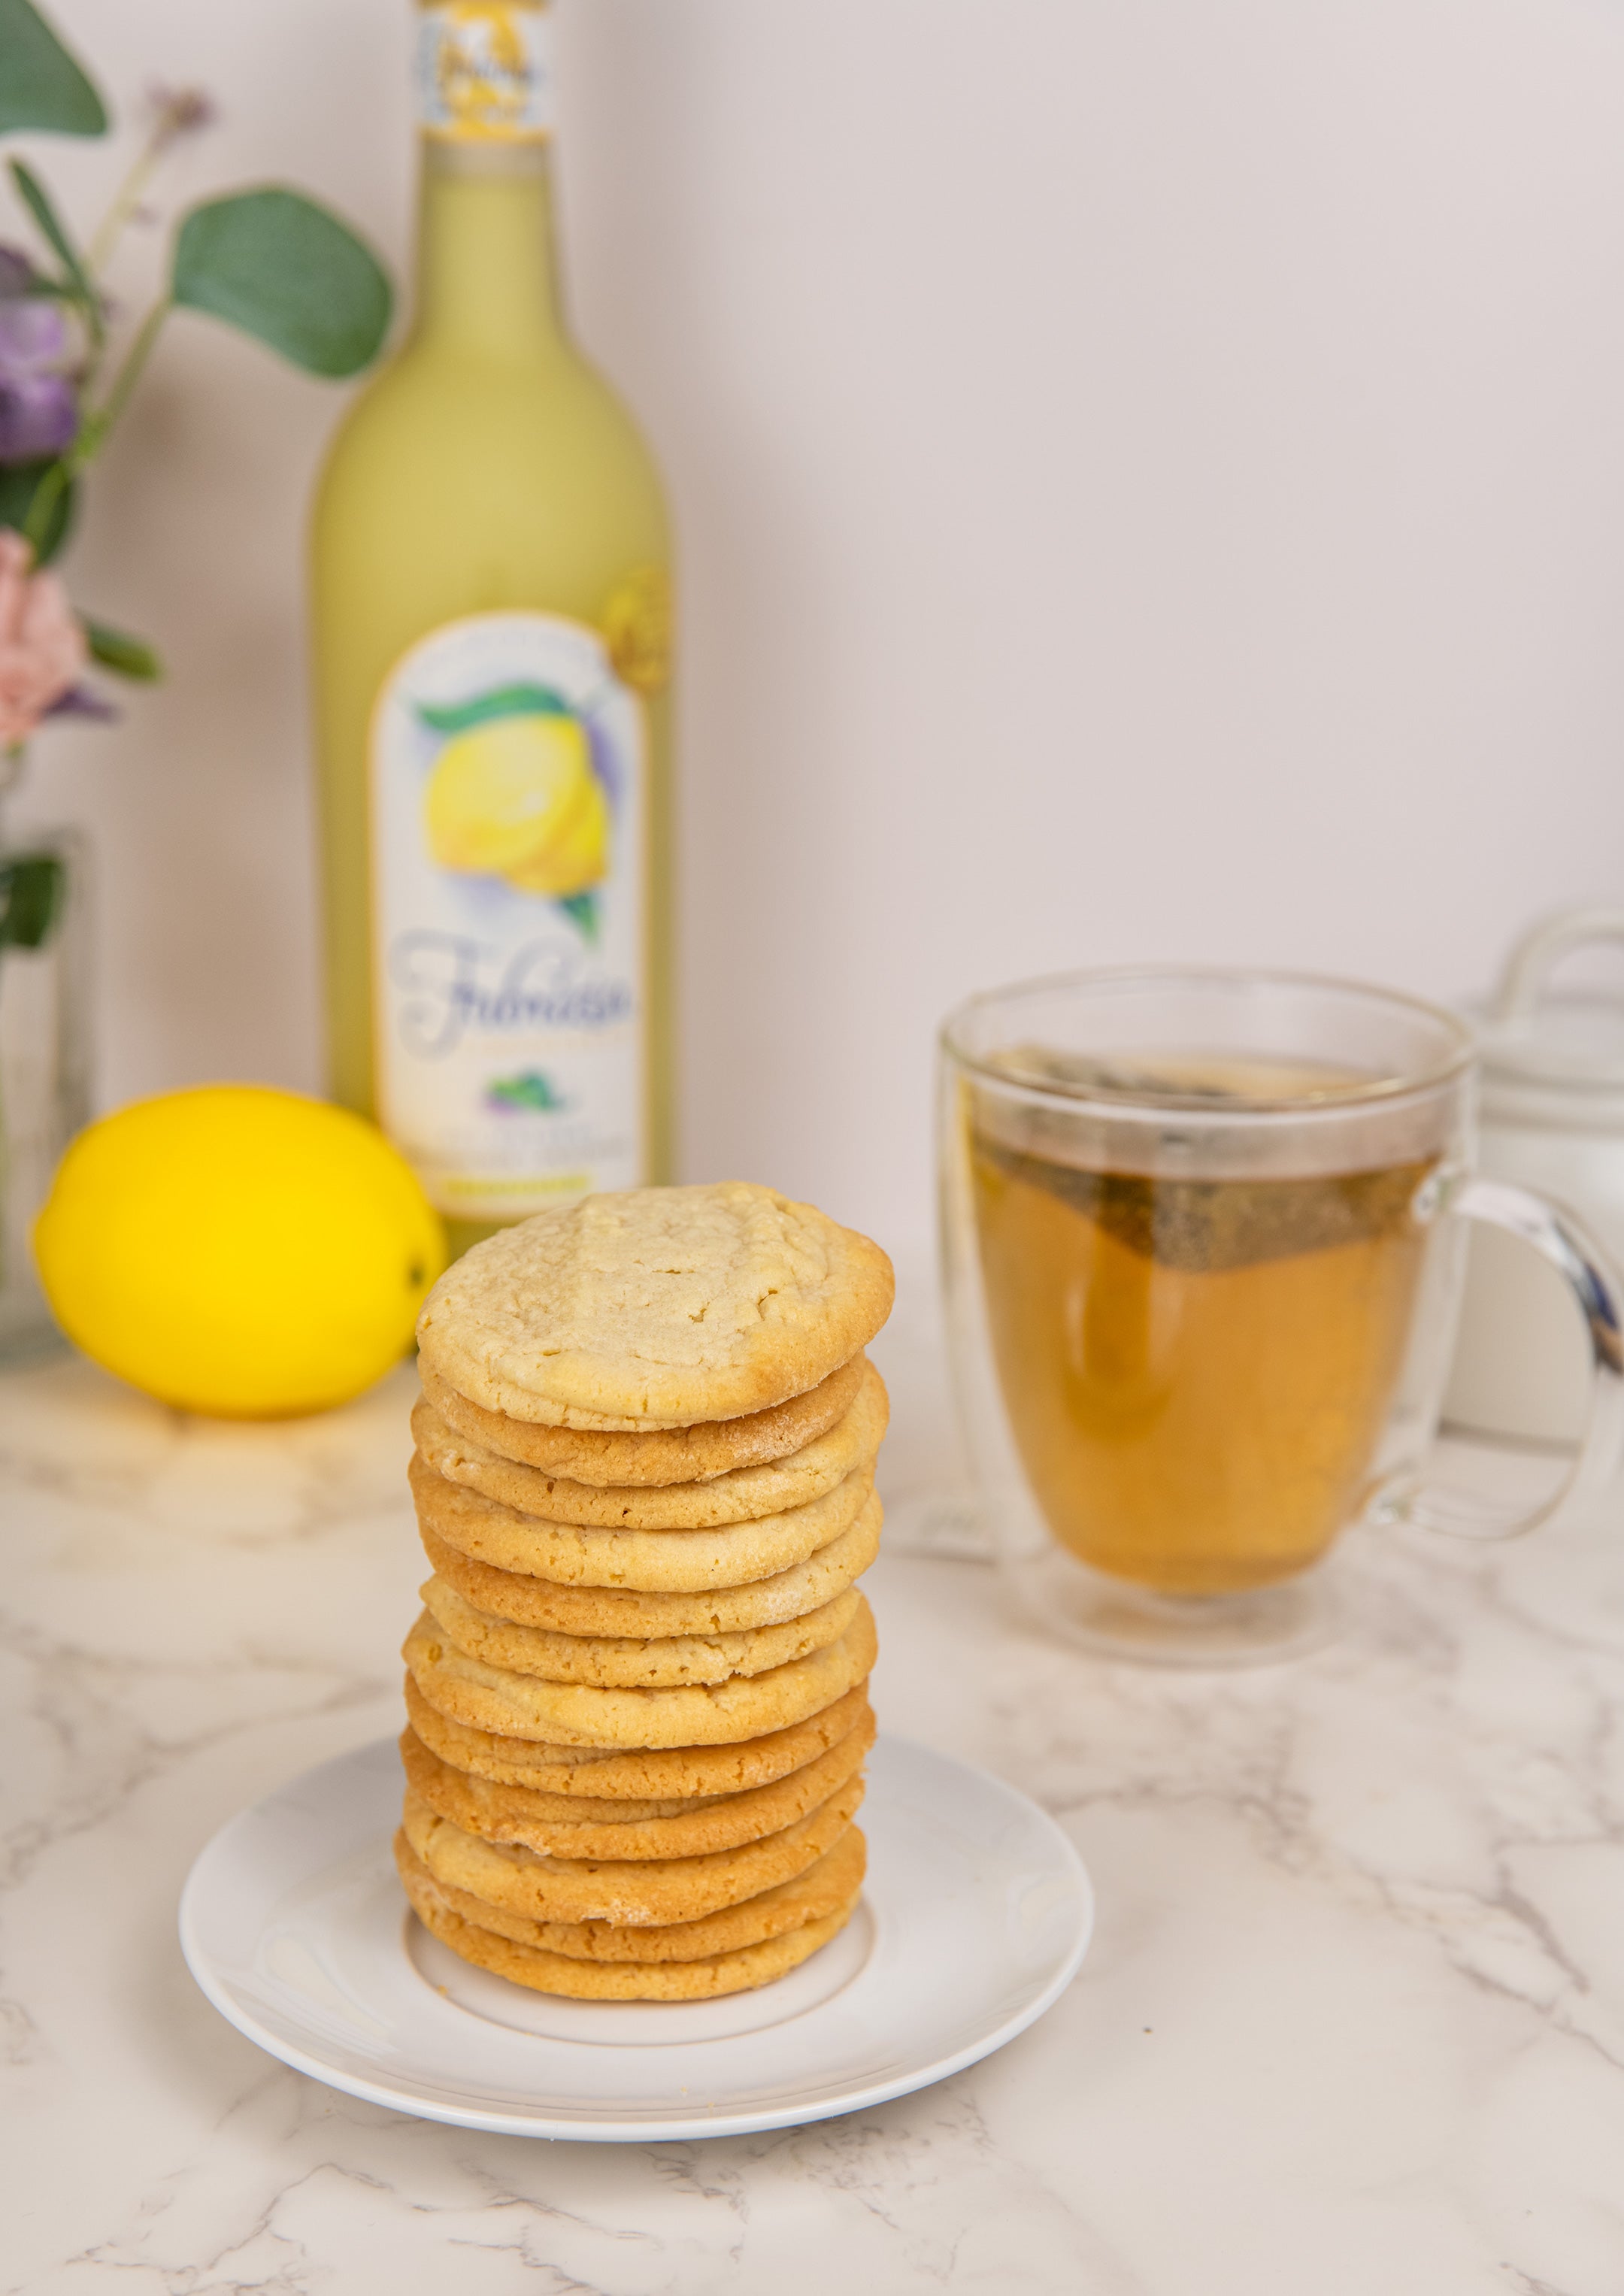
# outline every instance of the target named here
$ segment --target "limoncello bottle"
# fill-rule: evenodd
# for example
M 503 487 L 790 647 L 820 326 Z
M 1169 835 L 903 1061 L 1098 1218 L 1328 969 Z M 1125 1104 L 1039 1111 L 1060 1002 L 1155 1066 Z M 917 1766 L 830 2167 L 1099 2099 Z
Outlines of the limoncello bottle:
M 554 88 L 543 0 L 431 0 L 416 8 L 422 175 L 415 316 L 403 349 L 352 407 L 329 455 L 313 520 L 314 662 L 324 842 L 331 1084 L 335 1099 L 375 1118 L 415 1166 L 459 1249 L 497 1226 L 575 1194 L 667 1177 L 671 1080 L 668 874 L 668 545 L 659 481 L 636 430 L 611 390 L 570 340 L 560 309 L 549 162 Z

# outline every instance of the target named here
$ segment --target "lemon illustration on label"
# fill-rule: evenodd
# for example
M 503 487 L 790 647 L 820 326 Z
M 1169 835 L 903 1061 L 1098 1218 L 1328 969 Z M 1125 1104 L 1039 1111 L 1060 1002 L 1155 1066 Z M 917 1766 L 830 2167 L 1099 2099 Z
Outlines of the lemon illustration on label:
M 521 890 L 561 899 L 578 895 L 602 880 L 607 873 L 610 833 L 609 810 L 602 785 L 590 770 L 578 786 L 576 803 L 541 850 L 505 871 L 509 882 Z
M 591 890 L 609 873 L 611 854 L 611 811 L 586 727 L 561 697 L 545 688 L 516 685 L 446 707 L 420 706 L 418 715 L 431 729 L 449 735 L 433 767 L 424 795 L 424 826 L 429 852 L 439 865 L 451 871 L 499 876 L 519 891 L 562 903 L 589 938 L 596 927 Z

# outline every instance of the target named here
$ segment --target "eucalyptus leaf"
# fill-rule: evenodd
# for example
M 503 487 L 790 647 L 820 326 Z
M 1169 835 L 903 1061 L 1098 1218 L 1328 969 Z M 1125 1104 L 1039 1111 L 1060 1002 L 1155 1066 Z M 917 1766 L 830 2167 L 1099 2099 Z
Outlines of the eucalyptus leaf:
M 65 871 L 62 860 L 53 854 L 15 855 L 0 864 L 0 949 L 7 946 L 33 949 L 42 947 L 48 939 L 61 913 L 65 888 Z
M 392 299 L 389 280 L 372 253 L 331 213 L 294 191 L 267 188 L 218 199 L 195 208 L 185 217 L 176 244 L 171 293 L 175 303 L 222 319 L 264 342 L 302 369 L 327 377 L 347 377 L 367 365 L 377 353 L 389 325 Z
M 91 657 L 108 668 L 134 681 L 156 682 L 165 674 L 160 655 L 145 641 L 86 617 L 83 625 Z
M 0 528 L 11 528 L 21 533 L 26 529 L 37 489 L 45 474 L 57 466 L 51 461 L 0 467 Z M 67 537 L 72 521 L 76 488 L 70 481 L 57 496 L 46 532 L 37 554 L 37 563 L 43 565 L 57 554 Z
M 109 121 L 101 97 L 87 77 L 29 0 L 0 0 L 0 132 L 29 130 L 86 136 L 105 134 Z
M 43 185 L 23 162 L 12 158 L 8 166 L 19 193 L 28 207 L 40 230 L 63 266 L 66 284 L 73 298 L 84 306 L 94 324 L 99 324 L 100 299 L 82 261 Z

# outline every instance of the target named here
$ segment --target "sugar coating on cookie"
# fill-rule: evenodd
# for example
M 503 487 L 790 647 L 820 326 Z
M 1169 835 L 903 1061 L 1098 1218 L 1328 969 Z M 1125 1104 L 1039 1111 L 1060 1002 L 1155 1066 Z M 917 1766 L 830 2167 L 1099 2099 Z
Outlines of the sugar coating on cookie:
M 433 1287 L 418 1322 L 419 1348 L 431 1371 L 482 1409 L 522 1421 L 616 1431 L 683 1426 L 759 1413 L 816 1386 L 869 1342 L 889 1315 L 895 1287 L 890 1261 L 877 1245 L 813 1209 L 750 1183 L 731 1183 L 592 1195 L 537 1215 L 477 1244 Z
M 851 1527 L 805 1561 L 763 1580 L 712 1590 L 657 1593 L 567 1585 L 491 1566 L 440 1540 L 428 1522 L 420 1521 L 420 1536 L 431 1567 L 475 1608 L 520 1624 L 576 1635 L 656 1637 L 730 1631 L 779 1623 L 817 1609 L 848 1587 L 872 1563 L 878 1551 L 883 1507 L 873 1494 Z
M 803 1720 L 749 1741 L 659 1750 L 603 1750 L 545 1744 L 493 1733 L 455 1721 L 429 1702 L 408 1671 L 404 1684 L 408 1718 L 417 1736 L 447 1762 L 481 1777 L 579 1800 L 719 1798 L 771 1782 L 805 1766 L 872 1718 L 865 1680 Z
M 804 1872 L 829 1849 L 849 1825 L 864 1797 L 861 1776 L 849 1779 L 815 1810 L 775 1833 L 736 1848 L 684 1857 L 615 1860 L 558 1858 L 471 1834 L 435 1811 L 407 1786 L 401 1823 L 413 1850 L 436 1878 L 478 1898 L 534 1918 L 578 1922 L 599 1920 L 636 1926 L 689 1921 L 741 1902 Z
M 450 1719 L 495 1733 L 558 1745 L 643 1750 L 728 1743 L 762 1735 L 812 1716 L 870 1674 L 878 1651 L 872 1614 L 860 1595 L 855 1619 L 840 1639 L 764 1673 L 703 1685 L 613 1687 L 547 1680 L 468 1657 L 455 1647 L 425 1611 L 406 1638 L 402 1653 L 425 1698 Z
M 873 1495 L 872 1470 L 857 1471 L 816 1500 L 759 1521 L 693 1530 L 618 1530 L 545 1521 L 450 1481 L 415 1457 L 408 1469 L 419 1521 L 447 1544 L 496 1568 L 570 1585 L 622 1587 L 646 1592 L 691 1592 L 761 1580 L 790 1568 L 841 1536 L 860 1516 Z
M 430 1889 L 408 1872 L 402 1874 L 407 1895 L 424 1926 L 465 1960 L 529 1989 L 588 2000 L 686 2001 L 714 1998 L 766 1985 L 794 1968 L 837 1935 L 855 1908 L 855 1896 L 833 1915 L 767 1941 L 708 1960 L 600 1964 L 527 1948 L 472 1923 L 451 1911 L 420 1865 Z
M 493 1454 L 585 1486 L 668 1488 L 707 1481 L 741 1468 L 767 1464 L 800 1451 L 842 1419 L 857 1398 L 869 1365 L 859 1352 L 812 1389 L 762 1411 L 737 1418 L 632 1432 L 609 1432 L 512 1419 L 483 1408 L 458 1392 L 423 1360 L 419 1366 L 427 1403 L 457 1435 Z
M 814 1499 L 877 1455 L 888 1423 L 889 1405 L 883 1382 L 873 1367 L 866 1365 L 850 1404 L 839 1421 L 793 1453 L 774 1461 L 737 1468 L 701 1480 L 666 1486 L 584 1484 L 512 1459 L 455 1431 L 425 1396 L 414 1407 L 411 1427 L 420 1455 L 440 1475 L 541 1520 L 603 1528 L 668 1529 L 710 1527 L 763 1519 Z
M 480 1778 L 448 1765 L 408 1728 L 399 1742 L 408 1784 L 418 1797 L 463 1831 L 493 1841 L 520 1844 L 543 1855 L 572 1858 L 633 1860 L 695 1855 L 737 1846 L 782 1830 L 818 1807 L 857 1773 L 873 1741 L 872 1714 L 815 1761 L 779 1780 L 729 1797 L 694 1797 L 690 1802 L 662 1805 L 654 1815 L 644 1815 L 645 1805 L 586 1805 Z
M 863 1599 L 853 1587 L 845 1588 L 814 1611 L 775 1624 L 732 1630 L 691 1632 L 667 1637 L 633 1637 L 572 1633 L 519 1623 L 482 1611 L 436 1575 L 420 1589 L 426 1610 L 455 1649 L 484 1664 L 556 1683 L 586 1684 L 609 1688 L 663 1688 L 724 1683 L 734 1677 L 757 1677 L 834 1643 L 849 1628 Z
M 395 1838 L 396 1862 L 415 1905 L 421 1895 L 486 1932 L 542 1951 L 600 1964 L 690 1962 L 738 1950 L 826 1920 L 853 1900 L 865 1875 L 865 1846 L 860 1828 L 850 1824 L 830 1849 L 802 1873 L 742 1903 L 682 1923 L 630 1927 L 598 1921 L 574 1923 L 537 1919 L 488 1902 L 432 1876 L 412 1849 L 403 1828 Z
M 423 1397 L 411 1413 L 411 1434 L 434 1472 L 547 1522 L 574 1522 L 612 1531 L 693 1531 L 730 1522 L 755 1522 L 814 1499 L 880 1452 L 890 1412 L 883 1379 L 867 1365 L 852 1401 L 837 1423 L 783 1457 L 732 1470 L 695 1483 L 586 1483 L 530 1466 L 462 1434 Z

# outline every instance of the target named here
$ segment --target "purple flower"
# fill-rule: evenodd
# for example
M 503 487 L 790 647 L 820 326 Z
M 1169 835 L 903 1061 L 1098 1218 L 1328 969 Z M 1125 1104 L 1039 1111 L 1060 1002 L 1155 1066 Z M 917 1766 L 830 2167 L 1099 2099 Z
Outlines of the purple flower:
M 69 351 L 69 331 L 61 304 L 37 292 L 40 281 L 25 252 L 0 244 L 0 464 L 26 463 L 54 456 L 70 444 L 78 430 L 78 414 L 72 384 L 59 370 Z
M 172 88 L 164 84 L 153 84 L 147 92 L 147 102 L 153 118 L 153 145 L 160 152 L 180 138 L 214 126 L 218 117 L 217 106 L 205 91 L 193 87 Z
M 68 688 L 49 705 L 45 713 L 46 717 L 63 716 L 77 717 L 102 722 L 117 722 L 119 711 L 93 688 L 81 684 Z
M 78 430 L 78 412 L 72 383 L 59 371 L 70 350 L 69 329 L 61 304 L 37 292 L 41 282 L 25 251 L 0 244 L 0 465 L 29 463 L 57 455 L 71 443 Z
M 6 244 L 0 244 L 0 298 L 8 299 L 34 293 L 39 277 L 25 251 Z
M 0 373 L 9 377 L 42 375 L 61 365 L 69 344 L 65 314 L 57 303 L 39 298 L 0 299 Z
M 25 463 L 58 455 L 72 442 L 78 430 L 78 411 L 71 386 L 61 374 L 0 373 L 0 464 Z

